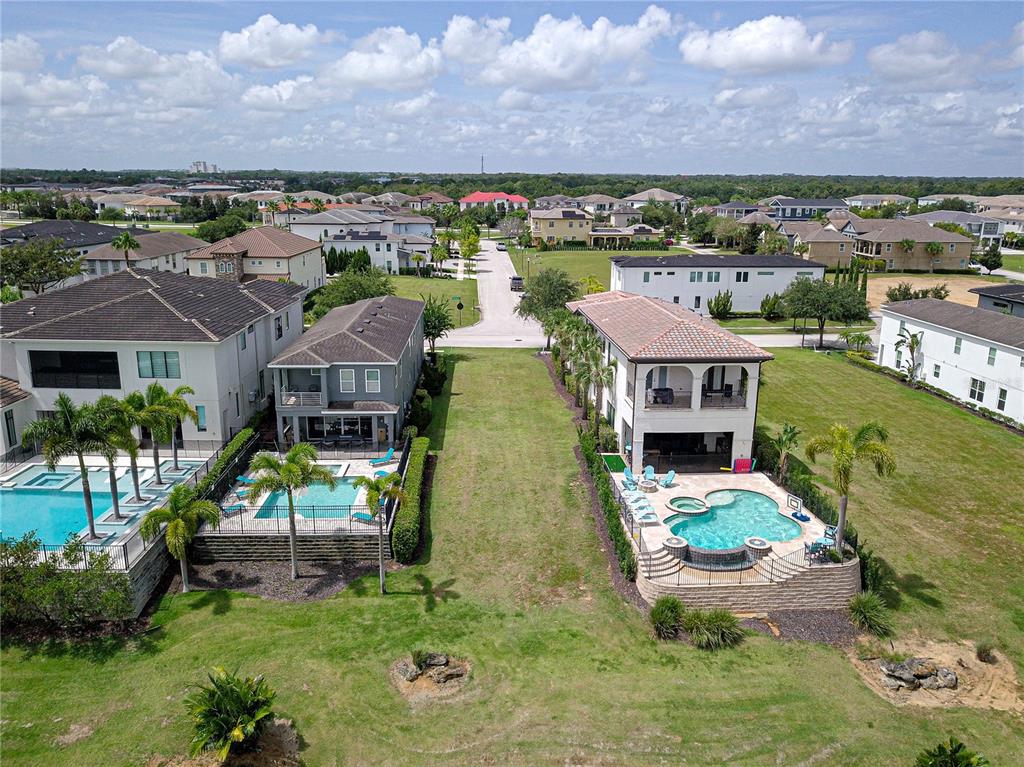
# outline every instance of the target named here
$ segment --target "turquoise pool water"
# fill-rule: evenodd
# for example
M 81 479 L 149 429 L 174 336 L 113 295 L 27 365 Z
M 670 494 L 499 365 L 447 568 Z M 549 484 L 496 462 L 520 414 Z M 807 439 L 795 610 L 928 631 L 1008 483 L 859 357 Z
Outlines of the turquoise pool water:
M 343 518 L 349 515 L 349 507 L 354 505 L 358 492 L 353 485 L 354 477 L 339 478 L 333 491 L 323 484 L 315 483 L 294 498 L 297 516 L 308 518 Z M 270 494 L 255 515 L 256 519 L 288 518 L 288 504 L 286 492 L 279 491 Z
M 707 549 L 720 550 L 741 547 L 747 537 L 760 537 L 770 541 L 788 541 L 801 534 L 800 525 L 778 513 L 778 504 L 767 496 L 756 492 L 743 490 L 723 490 L 710 493 L 704 498 L 711 508 L 703 515 L 668 520 L 672 534 L 685 538 L 691 546 Z

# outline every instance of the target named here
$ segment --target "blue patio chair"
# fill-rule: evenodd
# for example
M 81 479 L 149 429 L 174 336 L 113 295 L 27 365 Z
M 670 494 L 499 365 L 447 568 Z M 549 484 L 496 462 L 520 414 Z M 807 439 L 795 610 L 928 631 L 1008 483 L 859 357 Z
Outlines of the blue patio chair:
M 239 475 L 236 477 L 236 481 L 246 484 L 252 484 L 256 482 L 256 480 L 252 478 L 248 477 L 244 475 Z
M 390 472 L 389 472 L 385 470 L 379 470 L 374 473 L 374 478 L 379 478 L 388 476 Z
M 621 484 L 624 490 L 628 491 L 633 492 L 637 490 L 637 486 L 635 482 L 631 481 L 627 478 L 621 481 Z
M 638 479 L 627 465 L 624 470 L 624 475 L 627 481 L 635 485 L 638 483 Z
M 249 491 L 248 489 L 240 489 L 235 492 L 236 496 L 240 498 L 244 498 L 248 495 Z
M 656 481 L 656 476 L 654 468 L 651 464 L 644 467 L 644 479 L 651 481 Z
M 394 460 L 394 447 L 388 449 L 385 455 L 379 458 L 369 460 L 370 466 L 377 466 L 389 463 Z
M 675 470 L 670 470 L 665 476 L 659 483 L 663 488 L 667 488 L 671 487 L 675 477 Z
M 367 522 L 374 522 L 375 517 L 368 512 L 359 511 L 351 514 L 352 518 L 362 521 Z
M 837 527 L 834 525 L 827 525 L 822 536 L 826 538 L 835 539 Z
M 234 513 L 243 511 L 247 509 L 246 505 L 241 503 L 237 503 L 226 507 L 222 510 L 225 515 L 229 515 Z

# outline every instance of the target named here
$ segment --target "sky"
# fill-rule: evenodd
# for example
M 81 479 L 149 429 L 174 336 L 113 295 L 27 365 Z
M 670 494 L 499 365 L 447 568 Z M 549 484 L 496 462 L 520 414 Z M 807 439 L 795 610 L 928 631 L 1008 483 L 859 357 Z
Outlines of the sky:
M 1024 176 L 1024 3 L 938 2 L 865 3 L 401 2 L 310 3 L 4 2 L 0 6 L 0 163 L 5 167 L 179 169 L 200 158 L 226 169 L 262 168 L 426 172 L 477 172 L 482 154 L 488 172 L 749 173 Z

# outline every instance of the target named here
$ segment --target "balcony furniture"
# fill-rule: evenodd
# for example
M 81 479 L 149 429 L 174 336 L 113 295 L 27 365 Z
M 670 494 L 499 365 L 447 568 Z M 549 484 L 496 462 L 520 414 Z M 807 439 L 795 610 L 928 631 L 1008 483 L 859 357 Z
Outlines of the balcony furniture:
M 724 389 L 724 397 L 727 399 L 731 399 L 733 395 L 733 390 L 734 388 L 732 384 L 725 384 Z
M 654 467 L 651 465 L 646 465 L 644 468 L 644 479 L 651 481 L 656 481 L 656 477 Z
M 661 487 L 666 488 L 671 487 L 675 477 L 675 470 L 671 469 L 660 482 Z
M 659 404 L 670 405 L 674 403 L 674 389 L 661 387 L 652 389 L 649 391 L 650 399 L 650 404 Z

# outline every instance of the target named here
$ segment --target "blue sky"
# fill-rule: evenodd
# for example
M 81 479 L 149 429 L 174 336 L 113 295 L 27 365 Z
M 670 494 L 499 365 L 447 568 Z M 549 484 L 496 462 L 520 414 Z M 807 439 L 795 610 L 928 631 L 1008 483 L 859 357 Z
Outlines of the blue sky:
M 953 175 L 1024 175 L 1024 8 L 1021 3 L 372 3 L 5 3 L 0 6 L 2 94 L 1 161 L 4 166 L 120 168 L 181 168 L 200 158 L 227 168 L 339 169 L 474 172 L 483 153 L 490 171 L 567 172 L 754 173 L 761 172 Z

